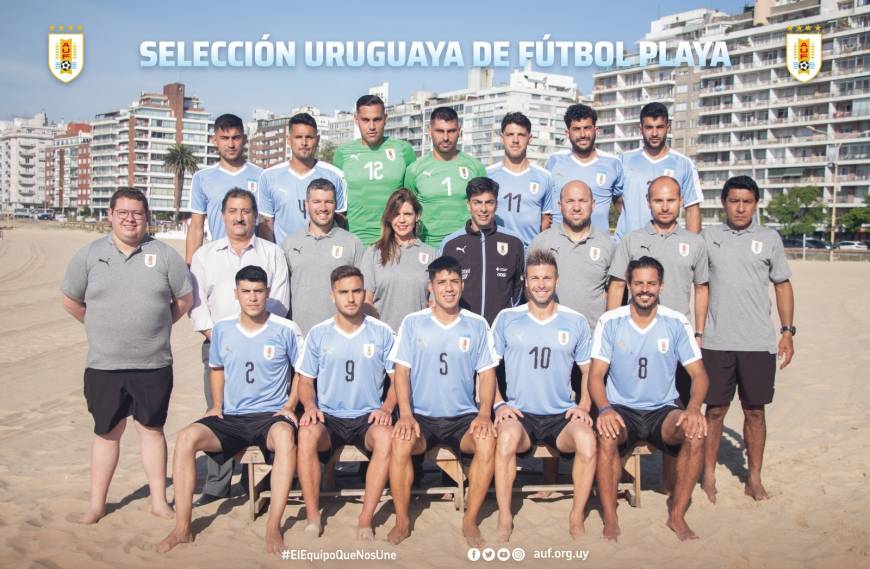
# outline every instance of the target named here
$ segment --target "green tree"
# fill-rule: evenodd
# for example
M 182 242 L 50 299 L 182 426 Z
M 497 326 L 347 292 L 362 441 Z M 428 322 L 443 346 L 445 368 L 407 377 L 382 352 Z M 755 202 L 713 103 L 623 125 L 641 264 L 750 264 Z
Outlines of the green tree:
M 858 230 L 864 225 L 870 225 L 870 195 L 866 196 L 864 202 L 866 207 L 852 208 L 839 219 L 840 223 L 847 231 L 854 232 Z
M 319 145 L 315 156 L 317 159 L 331 164 L 333 160 L 334 155 L 337 145 L 332 142 L 327 140 L 323 140 Z
M 767 216 L 773 221 L 781 224 L 780 232 L 785 236 L 811 234 L 816 230 L 817 225 L 823 222 L 826 214 L 821 201 L 821 189 L 814 186 L 794 188 L 779 194 L 770 201 L 766 208 Z
M 198 160 L 194 155 L 191 148 L 180 143 L 176 143 L 169 147 L 164 158 L 164 164 L 174 175 L 174 188 L 173 197 L 174 215 L 173 219 L 174 223 L 178 223 L 184 177 L 186 173 L 192 174 L 198 170 Z

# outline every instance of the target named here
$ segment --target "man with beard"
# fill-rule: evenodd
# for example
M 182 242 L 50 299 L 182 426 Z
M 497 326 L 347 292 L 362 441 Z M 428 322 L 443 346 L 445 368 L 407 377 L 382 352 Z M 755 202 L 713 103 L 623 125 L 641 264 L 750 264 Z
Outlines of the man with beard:
M 565 113 L 566 135 L 571 144 L 571 149 L 554 154 L 547 162 L 546 169 L 552 173 L 554 180 L 554 192 L 559 192 L 568 183 L 575 180 L 583 181 L 592 191 L 594 199 L 594 210 L 591 215 L 592 225 L 605 233 L 609 232 L 609 213 L 611 206 L 622 194 L 623 177 L 622 166 L 617 156 L 597 149 L 595 143 L 598 131 L 596 111 L 587 105 L 576 104 L 569 107 Z M 562 220 L 561 212 L 557 211 L 552 218 L 554 226 Z
M 650 222 L 651 216 L 646 199 L 650 182 L 661 176 L 666 176 L 676 179 L 681 189 L 686 229 L 695 233 L 700 233 L 701 229 L 700 203 L 703 198 L 699 176 L 693 163 L 688 157 L 667 146 L 667 138 L 670 128 L 667 107 L 660 102 L 652 102 L 642 107 L 640 115 L 640 121 L 643 144 L 641 148 L 624 153 L 621 158 L 624 175 L 624 185 L 622 198 L 622 208 L 615 235 L 617 241 L 632 231 L 645 227 Z

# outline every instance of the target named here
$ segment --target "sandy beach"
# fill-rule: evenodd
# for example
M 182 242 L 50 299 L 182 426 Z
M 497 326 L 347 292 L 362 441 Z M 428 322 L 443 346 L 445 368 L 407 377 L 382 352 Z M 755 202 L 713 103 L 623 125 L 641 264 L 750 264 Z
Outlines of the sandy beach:
M 742 415 L 737 404 L 729 412 L 718 470 L 719 502 L 711 506 L 697 487 L 687 521 L 702 539 L 680 544 L 666 525 L 665 496 L 654 491 L 659 481 L 658 457 L 644 459 L 643 508 L 632 508 L 620 500 L 622 536 L 616 545 L 600 538 L 602 523 L 596 499 L 590 502 L 586 538 L 572 543 L 567 532 L 570 497 L 545 502 L 515 499 L 516 528 L 508 549 L 523 548 L 526 560 L 513 566 L 566 566 L 579 562 L 552 559 L 560 550 L 588 551 L 584 565 L 598 567 L 853 568 L 870 566 L 870 292 L 870 263 L 791 261 L 796 299 L 796 356 L 791 366 L 777 376 L 776 398 L 768 411 L 768 441 L 763 472 L 771 500 L 757 503 L 743 495 Z M 172 529 L 172 522 L 148 514 L 147 489 L 138 454 L 135 429 L 130 424 L 122 444 L 121 459 L 109 492 L 110 512 L 98 525 L 85 527 L 71 521 L 87 507 L 92 424 L 82 393 L 82 373 L 87 346 L 83 327 L 61 309 L 59 285 L 70 256 L 99 234 L 26 225 L 5 232 L 0 248 L 0 490 L 0 568 L 137 568 L 347 566 L 352 562 L 295 561 L 265 556 L 263 545 L 264 517 L 250 522 L 246 500 L 235 498 L 194 510 L 195 543 L 161 556 L 152 547 Z M 366 547 L 352 539 L 360 502 L 325 500 L 326 532 L 317 543 L 304 534 L 301 502 L 288 505 L 285 540 L 291 549 L 351 552 L 357 548 L 396 554 L 395 561 L 363 561 L 365 566 L 404 567 L 443 567 L 486 563 L 468 561 L 458 516 L 449 501 L 414 500 L 415 533 L 397 548 L 382 541 L 393 521 L 390 501 L 382 501 L 375 519 L 378 541 Z M 201 382 L 200 340 L 185 317 L 173 329 L 175 384 L 166 431 L 171 450 L 177 432 L 205 411 Z M 484 506 L 483 534 L 495 549 L 496 507 L 493 495 Z M 172 242 L 181 252 L 184 242 Z

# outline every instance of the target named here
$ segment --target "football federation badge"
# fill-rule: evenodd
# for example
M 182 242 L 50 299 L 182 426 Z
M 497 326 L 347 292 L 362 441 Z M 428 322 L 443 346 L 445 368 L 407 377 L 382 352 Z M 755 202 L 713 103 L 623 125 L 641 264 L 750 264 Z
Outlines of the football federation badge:
M 429 262 L 430 257 L 428 253 L 424 252 L 420 252 L 418 255 L 418 259 L 421 264 L 428 264 Z
M 690 251 L 690 245 L 687 243 L 679 243 L 679 252 L 681 256 L 686 257 L 689 255 Z
M 536 195 L 538 192 L 540 188 L 540 184 L 536 182 L 530 182 L 529 186 L 529 190 L 532 195 Z
M 592 246 L 589 253 L 591 261 L 596 261 L 600 258 L 600 254 L 601 252 L 600 248 Z
M 803 26 L 787 27 L 788 32 L 786 36 L 786 63 L 789 73 L 800 82 L 806 82 L 811 80 L 820 72 L 822 64 L 822 44 L 821 25 L 817 26 Z
M 658 351 L 663 354 L 667 353 L 669 346 L 669 338 L 660 338 L 657 343 Z
M 272 360 L 275 355 L 275 345 L 265 345 L 263 348 L 263 357 L 267 360 Z
M 674 176 L 674 170 L 672 169 L 664 169 L 663 175 L 669 177 L 673 178 Z
M 568 344 L 570 337 L 570 331 L 563 329 L 558 330 L 557 338 L 560 345 L 564 346 Z
M 751 243 L 751 250 L 754 254 L 758 255 L 762 252 L 763 244 L 761 241 L 753 240 Z
M 471 338 L 467 336 L 462 336 L 459 340 L 459 348 L 461 352 L 468 352 L 470 348 L 471 342 Z
M 392 161 L 395 160 L 396 155 L 395 153 L 395 149 L 389 148 L 385 150 L 385 154 L 388 160 Z
M 53 76 L 64 83 L 68 83 L 78 77 L 84 67 L 84 35 L 82 31 L 82 26 L 76 26 L 77 32 L 73 33 L 73 26 L 50 26 L 50 32 L 48 36 L 48 66 Z
M 145 254 L 144 257 L 144 262 L 147 267 L 152 268 L 156 265 L 157 258 L 157 254 Z
M 605 172 L 597 172 L 596 175 L 596 182 L 598 186 L 602 187 L 605 185 L 607 177 Z
M 497 242 L 497 251 L 500 255 L 504 256 L 508 254 L 509 247 L 508 243 L 504 242 Z
M 462 179 L 467 180 L 469 177 L 469 171 L 467 167 L 461 166 L 458 169 L 459 174 Z
M 363 345 L 363 353 L 366 358 L 372 358 L 375 352 L 375 345 L 372 343 L 368 343 Z
M 253 179 L 248 179 L 247 182 L 247 190 L 251 192 L 252 193 L 256 193 L 257 191 L 257 180 Z
M 341 257 L 343 253 L 343 246 L 336 245 L 332 247 L 332 249 L 331 253 L 333 258 L 337 259 L 341 258 Z

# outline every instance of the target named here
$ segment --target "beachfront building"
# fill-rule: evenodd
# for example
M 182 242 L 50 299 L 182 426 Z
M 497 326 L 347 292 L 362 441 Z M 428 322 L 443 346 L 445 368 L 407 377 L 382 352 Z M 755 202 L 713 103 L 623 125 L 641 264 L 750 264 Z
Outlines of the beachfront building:
M 90 147 L 92 135 L 92 126 L 87 123 L 69 123 L 64 132 L 56 134 L 51 142 L 45 149 L 45 206 L 64 213 L 68 209 L 76 210 L 90 206 L 91 168 Z
M 270 112 L 259 109 L 255 111 L 255 122 L 248 128 L 249 142 L 249 160 L 255 164 L 264 168 L 289 160 L 291 153 L 288 141 L 290 117 L 299 113 L 308 113 L 315 119 L 321 139 L 320 148 L 329 143 L 336 147 L 359 136 L 353 117 L 353 111 L 337 111 L 330 115 L 321 113 L 319 108 L 309 105 L 305 105 L 294 109 L 287 115 L 275 116 Z
M 56 133 L 62 130 L 62 126 L 48 121 L 44 112 L 40 112 L 29 118 L 15 118 L 9 121 L 0 121 L 0 208 L 4 211 L 42 209 L 46 200 L 45 148 L 50 145 Z
M 93 123 L 92 158 L 92 209 L 104 214 L 114 190 L 122 186 L 138 188 L 147 194 L 152 212 L 174 212 L 173 201 L 174 176 L 163 164 L 165 153 L 176 142 L 191 148 L 200 168 L 217 162 L 218 156 L 210 141 L 214 122 L 197 97 L 186 95 L 184 83 L 171 83 L 164 86 L 161 93 L 142 93 L 137 101 L 127 107 L 96 115 Z M 184 181 L 181 203 L 183 212 L 188 204 L 192 174 L 186 174 Z
M 831 204 L 835 193 L 837 209 L 862 206 L 870 184 L 870 0 L 760 0 L 735 16 L 705 8 L 668 16 L 652 22 L 646 41 L 726 41 L 732 68 L 706 68 L 645 66 L 603 70 L 594 75 L 594 105 L 599 113 L 599 147 L 617 152 L 635 148 L 640 144 L 639 109 L 649 101 L 662 101 L 671 109 L 672 146 L 695 160 L 704 194 L 702 213 L 704 224 L 719 223 L 719 191 L 726 178 L 741 174 L 755 177 L 763 191 L 761 210 L 774 196 L 791 188 L 810 185 L 822 187 L 824 203 Z M 797 26 L 821 31 L 823 63 L 819 75 L 804 84 L 791 77 L 786 66 L 786 35 Z

